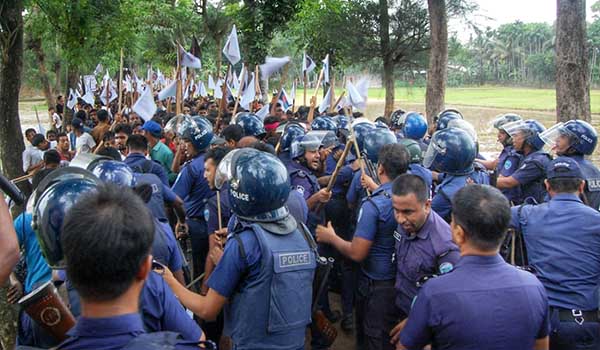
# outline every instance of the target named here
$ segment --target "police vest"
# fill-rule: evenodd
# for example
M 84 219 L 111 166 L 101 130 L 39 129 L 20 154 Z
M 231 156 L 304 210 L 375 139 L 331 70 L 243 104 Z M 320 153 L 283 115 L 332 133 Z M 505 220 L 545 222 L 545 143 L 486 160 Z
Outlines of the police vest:
M 395 249 L 395 245 L 394 232 L 397 226 L 393 212 L 391 200 L 391 185 L 387 190 L 381 187 L 376 190 L 368 197 L 363 200 L 363 204 L 367 201 L 373 204 L 376 209 L 377 221 L 377 230 L 371 247 L 371 251 L 361 263 L 361 268 L 368 277 L 375 280 L 384 280 L 393 279 L 395 276 L 396 269 L 392 259 Z M 358 219 L 360 221 L 363 213 L 361 208 Z M 378 250 L 377 257 L 373 252 L 374 248 Z M 386 258 L 382 259 L 383 255 Z
M 541 171 L 542 175 L 536 179 L 525 184 L 521 184 L 522 196 L 520 203 L 525 202 L 529 198 L 533 198 L 538 203 L 542 203 L 547 193 L 544 183 L 546 176 L 546 168 L 552 157 L 547 153 L 541 151 L 537 151 L 530 154 L 523 159 L 521 167 L 525 164 L 532 164 Z
M 306 178 L 309 182 L 311 187 L 310 190 L 311 191 L 310 195 L 312 195 L 320 190 L 320 184 L 319 186 L 317 177 L 307 170 L 302 169 L 297 167 L 300 165 L 295 166 L 289 170 L 289 176 L 292 181 L 295 177 Z
M 236 236 L 244 232 L 253 231 L 261 250 L 261 272 L 251 281 L 244 281 L 243 285 L 230 299 L 225 308 L 225 333 L 230 335 L 233 340 L 235 349 L 295 349 L 303 347 L 306 327 L 311 321 L 312 284 L 316 265 L 315 255 L 306 240 L 298 229 L 288 234 L 282 235 L 269 233 L 257 224 L 242 225 L 233 236 L 240 245 L 240 253 L 245 259 L 245 253 L 240 238 Z
M 597 210 L 600 210 L 600 170 L 593 164 L 589 160 L 585 159 L 581 156 L 572 157 L 579 165 L 584 176 L 586 183 L 584 190 L 584 202 L 589 206 Z
M 154 217 L 160 220 L 167 220 L 166 212 L 165 211 L 164 206 L 163 185 L 162 181 L 158 177 L 158 176 L 152 173 L 142 173 L 136 172 L 136 184 L 146 184 L 152 187 L 152 194 L 150 200 L 147 205 L 151 212 Z
M 497 175 L 502 175 L 507 177 L 512 175 L 517 168 L 515 165 L 517 166 L 522 162 L 523 156 L 519 153 L 511 146 L 505 146 L 498 158 L 498 161 L 496 169 Z M 519 201 L 522 196 L 520 186 L 500 190 L 506 196 L 508 200 L 515 203 Z M 508 171 L 508 170 L 512 168 L 512 171 Z

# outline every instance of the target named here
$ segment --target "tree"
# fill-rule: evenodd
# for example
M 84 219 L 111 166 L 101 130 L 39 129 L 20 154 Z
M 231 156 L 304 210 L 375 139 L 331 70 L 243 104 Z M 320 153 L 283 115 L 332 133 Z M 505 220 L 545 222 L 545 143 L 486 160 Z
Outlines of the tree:
M 557 0 L 556 48 L 556 75 L 557 121 L 564 121 L 574 119 L 591 120 L 589 86 L 589 61 L 587 47 L 585 7 L 585 0 Z
M 444 107 L 445 91 L 447 75 L 448 53 L 448 43 L 447 20 L 446 7 L 445 0 L 428 0 L 428 4 L 430 28 L 430 48 L 429 68 L 427 76 L 426 99 L 426 113 L 429 125 L 433 124 L 433 117 L 439 113 Z
M 9 178 L 14 178 L 23 174 L 21 155 L 24 149 L 24 145 L 19 116 L 18 104 L 21 81 L 21 76 L 23 53 L 23 21 L 22 17 L 23 7 L 23 0 L 5 0 L 0 3 L 0 117 L 0 163 L 3 174 Z M 16 334 L 15 324 L 16 314 L 15 309 L 6 305 L 6 288 L 0 288 L 0 327 L 0 343 L 12 348 Z M 1 223 L 6 226 L 12 223 Z M 21 188 L 26 191 L 31 188 Z

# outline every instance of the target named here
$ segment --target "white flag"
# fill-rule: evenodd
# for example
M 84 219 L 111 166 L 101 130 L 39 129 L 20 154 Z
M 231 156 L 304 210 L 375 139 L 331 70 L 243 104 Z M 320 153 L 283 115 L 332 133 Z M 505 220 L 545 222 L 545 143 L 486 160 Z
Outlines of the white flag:
M 195 56 L 188 52 L 180 45 L 179 44 L 180 64 L 183 66 L 193 68 L 201 69 L 201 60 Z
M 86 91 L 86 93 L 81 97 L 86 103 L 91 105 L 93 106 L 95 102 L 94 96 L 92 91 Z
M 280 57 L 267 57 L 265 63 L 260 66 L 261 74 L 261 78 L 266 81 L 272 74 L 280 70 L 286 64 L 290 62 L 290 56 Z
M 145 90 L 135 103 L 132 109 L 145 121 L 147 121 L 151 119 L 155 113 L 157 109 L 152 93 L 152 89 L 146 88 Z
M 290 100 L 293 101 L 295 100 L 296 90 L 296 85 L 297 85 L 295 81 L 292 84 L 292 88 L 289 95 Z
M 108 69 L 107 68 L 106 73 L 103 78 L 103 85 L 105 85 L 107 81 L 109 81 L 111 79 L 110 76 Z
M 265 104 L 260 110 L 255 113 L 255 115 L 259 117 L 262 121 L 269 113 L 270 108 L 270 104 Z
M 103 70 L 103 65 L 102 67 L 101 63 L 98 63 L 95 69 L 93 74 L 94 76 L 98 74 Z
M 75 92 L 71 87 L 69 90 L 70 91 L 68 100 L 66 104 L 66 105 L 69 109 L 73 109 L 77 103 L 77 97 L 79 97 L 79 93 Z
M 201 80 L 198 84 L 197 88 L 197 92 L 200 96 L 205 97 L 209 96 L 208 95 L 207 91 L 203 82 Z
M 330 82 L 329 77 L 329 54 L 327 54 L 325 58 L 322 62 L 323 62 L 323 68 L 324 72 L 323 79 L 323 83 L 328 83 Z
M 331 103 L 331 87 L 330 87 L 327 92 L 324 98 L 321 102 L 318 109 L 320 113 L 323 113 L 324 112 L 330 107 Z
M 240 105 L 240 106 L 246 110 L 250 110 L 250 105 L 254 100 L 256 96 L 255 85 L 255 79 L 254 74 L 252 74 L 252 78 L 249 83 L 241 98 Z
M 362 111 L 364 111 L 366 107 L 366 104 L 364 100 L 359 92 L 355 86 L 348 80 L 346 84 L 346 88 L 349 101 L 352 106 Z
M 211 75 L 209 75 L 208 80 L 208 89 L 210 90 L 214 90 L 216 87 L 215 83 Z
M 95 91 L 97 88 L 97 83 L 96 79 L 94 75 L 85 75 L 84 77 L 83 75 L 84 86 L 86 91 L 91 90 L 91 91 Z
M 169 97 L 174 97 L 176 96 L 176 92 L 177 86 L 176 87 L 177 80 L 174 80 L 172 83 L 165 88 L 159 92 L 158 97 L 159 100 L 165 100 Z
M 222 51 L 232 65 L 234 65 L 240 61 L 241 57 L 240 53 L 238 40 L 237 36 L 236 27 L 237 26 L 233 25 L 232 30 Z
M 366 103 L 368 96 L 368 91 L 370 82 L 368 78 L 363 78 L 357 83 L 356 87 L 361 96 Z
M 223 98 L 222 87 L 224 83 L 220 78 L 215 84 L 214 93 L 214 97 L 215 99 L 219 99 Z
M 114 100 L 118 97 L 118 95 L 114 87 L 114 86 L 113 82 L 109 80 L 102 91 L 100 97 L 100 99 L 104 105 L 105 106 L 107 106 Z M 86 94 L 87 96 L 87 91 Z
M 309 73 L 316 68 L 316 65 L 314 61 L 304 52 L 303 56 L 302 71 L 304 74 L 308 74 Z

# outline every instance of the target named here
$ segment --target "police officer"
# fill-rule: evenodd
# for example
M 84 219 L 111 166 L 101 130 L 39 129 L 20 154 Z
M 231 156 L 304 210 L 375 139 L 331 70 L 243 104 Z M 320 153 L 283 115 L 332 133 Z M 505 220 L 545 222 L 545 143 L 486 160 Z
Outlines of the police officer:
M 362 171 L 358 170 L 358 165 L 359 160 L 354 161 L 357 163 L 357 167 L 348 191 L 346 195 L 349 206 L 357 211 L 360 207 L 362 200 L 367 194 L 361 183 Z M 361 119 L 357 119 L 352 123 L 353 135 L 356 139 L 356 141 L 359 151 L 363 149 L 364 138 L 370 130 L 375 129 L 375 126 L 369 121 L 363 118 Z M 360 155 L 357 156 L 355 146 L 350 151 L 357 159 Z
M 401 109 L 400 109 L 393 111 L 390 117 L 390 128 L 394 133 L 396 136 L 398 141 L 403 138 L 404 138 L 402 131 L 404 123 L 404 119 L 405 111 Z
M 235 117 L 235 124 L 241 126 L 243 130 L 243 137 L 253 136 L 260 140 L 267 134 L 262 121 L 259 117 L 254 114 L 247 112 L 239 112 Z
M 127 150 L 128 154 L 124 161 L 124 162 L 138 173 L 151 173 L 155 175 L 168 187 L 169 183 L 167 173 L 161 164 L 150 159 L 146 158 L 148 151 L 148 140 L 142 135 L 130 135 L 126 142 Z
M 316 264 L 314 251 L 310 248 L 310 236 L 304 229 L 298 229 L 298 225 L 284 205 L 291 190 L 288 176 L 285 167 L 275 156 L 253 149 L 239 149 L 231 152 L 220 162 L 215 179 L 215 185 L 219 188 L 229 181 L 228 194 L 233 211 L 237 218 L 238 224 L 227 240 L 222 257 L 208 281 L 209 291 L 205 297 L 190 292 L 174 280 L 167 271 L 164 276 L 184 305 L 202 318 L 210 320 L 225 306 L 225 334 L 231 336 L 234 349 L 304 349 L 305 327 L 310 323 L 312 284 Z
M 404 320 L 409 314 L 411 306 L 419 288 L 425 280 L 450 272 L 459 258 L 458 248 L 452 241 L 450 226 L 437 214 L 431 210 L 430 190 L 419 176 L 404 173 L 394 180 L 392 187 L 392 202 L 395 218 L 398 225 L 394 235 L 396 240 L 394 260 L 397 268 L 395 283 L 396 295 L 395 304 L 401 311 L 399 318 L 400 323 L 389 333 L 393 338 L 404 324 Z
M 551 159 L 550 155 L 543 151 L 544 142 L 539 136 L 546 128 L 538 122 L 530 119 L 530 120 L 512 122 L 504 125 L 503 129 L 511 136 L 515 150 L 524 156 L 517 170 L 509 176 L 499 176 L 496 183 L 496 187 L 500 190 L 520 187 L 521 197 L 514 200 L 514 204 L 521 204 L 530 197 L 538 203 L 540 203 L 544 200 L 546 193 L 543 182 L 546 176 L 545 171 Z
M 482 162 L 488 169 L 495 170 L 497 176 L 509 177 L 517 170 L 522 160 L 523 156 L 514 149 L 513 145 L 513 141 L 510 135 L 504 129 L 504 125 L 516 121 L 522 120 L 521 116 L 512 113 L 508 113 L 499 116 L 492 121 L 492 125 L 497 131 L 497 141 L 504 147 L 496 160 Z M 511 203 L 521 197 L 519 187 L 514 187 L 509 189 L 501 189 L 501 191 Z
M 330 131 L 337 135 L 338 127 L 334 119 L 330 117 L 324 116 L 320 116 L 315 118 L 311 124 L 311 130 L 316 131 Z M 335 169 L 337 162 L 336 157 L 340 156 L 344 149 L 344 145 L 338 142 L 333 148 L 328 156 L 323 161 L 325 162 L 324 173 L 326 175 L 331 175 Z
M 512 208 L 511 226 L 522 233 L 527 250 L 528 263 L 535 269 L 537 276 L 546 289 L 550 305 L 552 329 L 550 336 L 550 349 L 600 349 L 600 339 L 598 317 L 598 293 L 600 274 L 600 213 L 584 204 L 579 197 L 585 188 L 584 174 L 576 161 L 571 157 L 559 157 L 548 164 L 546 187 L 551 198 L 549 202 L 538 205 L 525 205 Z
M 427 121 L 423 115 L 417 112 L 407 112 L 404 116 L 404 123 L 402 129 L 402 134 L 407 138 L 417 141 L 423 152 L 427 150 L 428 145 L 423 142 L 423 140 L 426 135 L 428 130 L 428 126 Z
M 571 120 L 565 123 L 559 123 L 544 132 L 540 136 L 544 142 L 551 146 L 558 156 L 566 156 L 575 160 L 581 168 L 586 184 L 583 194 L 585 203 L 595 209 L 600 210 L 600 170 L 589 160 L 584 157 L 592 155 L 596 147 L 598 138 L 596 130 L 587 122 L 580 120 Z
M 381 183 L 380 187 L 364 200 L 358 216 L 358 220 L 354 237 L 351 241 L 347 241 L 338 236 L 330 223 L 326 226 L 317 226 L 317 238 L 319 242 L 330 244 L 342 254 L 356 261 L 361 263 L 361 272 L 358 283 L 358 307 L 363 315 L 363 323 L 359 326 L 363 327 L 366 340 L 366 349 L 387 349 L 392 348 L 388 334 L 398 320 L 399 311 L 394 305 L 395 293 L 394 289 L 395 269 L 392 259 L 394 248 L 393 232 L 397 225 L 393 213 L 391 198 L 392 180 L 407 171 L 409 162 L 409 155 L 404 146 L 396 144 L 387 144 L 382 147 L 378 155 L 377 175 Z
M 436 187 L 431 206 L 434 211 L 448 222 L 450 221 L 452 209 L 452 199 L 455 193 L 467 184 L 470 178 L 473 182 L 479 181 L 479 178 L 474 176 L 474 169 L 473 165 L 476 154 L 476 144 L 472 137 L 464 130 L 457 128 L 446 128 L 434 133 L 422 164 L 433 171 L 444 173 L 443 181 Z
M 100 187 L 98 179 L 82 170 L 69 175 L 70 168 L 57 172 L 36 200 L 34 206 L 34 227 L 45 257 L 51 267 L 57 269 L 67 268 L 68 280 L 80 296 L 83 312 L 76 325 L 68 334 L 71 338 L 58 347 L 62 349 L 122 348 L 134 338 L 148 331 L 164 331 L 181 332 L 185 338 L 196 342 L 203 337 L 200 329 L 186 314 L 184 309 L 161 278 L 156 273 L 149 273 L 152 259 L 150 253 L 155 229 L 151 214 L 140 199 L 127 188 L 119 187 Z M 152 338 L 160 344 L 171 345 L 162 338 Z M 179 342 L 178 337 L 171 337 L 175 346 Z
M 473 184 L 463 188 L 454 196 L 451 228 L 453 239 L 460 248 L 461 257 L 452 272 L 427 281 L 419 291 L 413 305 L 406 324 L 399 334 L 399 349 L 420 349 L 429 344 L 444 344 L 444 349 L 547 349 L 548 333 L 548 301 L 543 287 L 534 275 L 507 264 L 498 253 L 510 220 L 510 207 L 508 201 L 500 191 L 489 186 Z
M 184 143 L 186 152 L 190 159 L 182 168 L 172 188 L 177 195 L 184 200 L 184 206 L 186 213 L 186 226 L 177 225 L 176 232 L 188 230 L 192 245 L 193 274 L 195 278 L 203 272 L 208 250 L 208 236 L 204 211 L 208 199 L 213 195 L 204 176 L 204 154 L 208 148 L 213 137 L 212 126 L 204 117 L 184 117 L 175 117 L 170 121 L 176 125 L 177 134 Z
M 422 166 L 423 154 L 420 146 L 415 140 L 404 138 L 397 143 L 404 145 L 409 153 L 410 157 L 409 173 L 413 174 L 420 177 L 426 184 L 428 190 L 431 194 L 432 182 L 433 184 L 432 172 L 428 169 Z
M 435 119 L 436 124 L 435 125 L 435 130 L 433 131 L 438 131 L 446 129 L 448 127 L 448 123 L 452 120 L 459 119 L 464 119 L 462 115 L 458 110 L 454 109 L 446 109 L 441 112 L 438 115 Z
M 301 124 L 293 122 L 289 122 L 286 126 L 284 131 L 278 143 L 277 151 L 279 151 L 278 156 L 279 158 L 288 169 L 292 162 L 290 151 L 290 147 L 292 142 L 296 137 L 303 136 L 306 132 L 304 128 Z

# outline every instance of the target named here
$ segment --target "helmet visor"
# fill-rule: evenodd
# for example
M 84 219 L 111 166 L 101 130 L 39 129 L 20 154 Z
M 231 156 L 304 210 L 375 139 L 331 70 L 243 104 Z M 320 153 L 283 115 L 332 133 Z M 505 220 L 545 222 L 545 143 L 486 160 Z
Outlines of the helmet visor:
M 430 168 L 438 154 L 444 154 L 445 150 L 437 145 L 436 141 L 435 140 L 435 135 L 434 137 L 431 141 L 425 154 L 423 161 L 423 166 L 427 168 Z
M 502 128 L 505 131 L 512 137 L 513 137 L 521 133 L 525 133 L 529 131 L 529 127 L 524 121 L 520 120 L 516 121 L 505 124 Z
M 186 130 L 193 128 L 197 128 L 196 124 L 190 116 L 184 115 L 179 115 L 169 120 L 165 126 L 164 131 L 167 132 L 173 132 L 176 136 L 181 137 Z
M 570 145 L 579 138 L 564 126 L 565 124 L 561 122 L 555 125 L 550 128 L 539 134 L 540 139 L 547 145 L 551 147 L 556 146 L 559 138 L 562 137 L 568 137 Z
M 215 174 L 215 187 L 220 190 L 224 184 L 232 179 L 234 174 L 233 173 L 234 162 L 240 152 L 245 149 L 237 149 L 230 152 L 220 161 Z
M 462 119 L 452 119 L 448 124 L 448 128 L 453 127 L 461 129 L 467 132 L 472 138 L 476 143 L 478 139 L 477 133 L 473 125 L 467 121 Z

